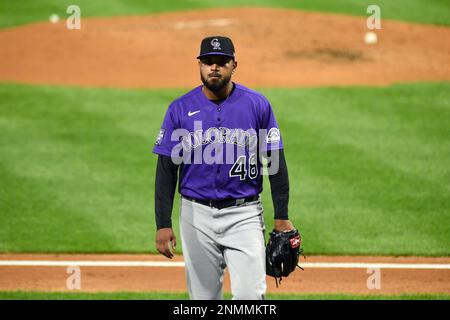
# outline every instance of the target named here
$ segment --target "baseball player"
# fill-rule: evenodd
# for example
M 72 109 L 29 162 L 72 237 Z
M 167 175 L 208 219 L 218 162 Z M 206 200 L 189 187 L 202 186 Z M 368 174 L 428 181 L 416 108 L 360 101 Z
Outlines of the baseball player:
M 269 177 L 274 208 L 274 229 L 281 232 L 293 230 L 294 226 L 288 219 L 289 181 L 280 132 L 270 103 L 264 96 L 230 80 L 237 69 L 234 46 L 229 37 L 214 36 L 202 39 L 198 61 L 201 80 L 203 84 L 173 101 L 168 108 L 153 150 L 158 156 L 155 186 L 156 242 L 157 250 L 166 257 L 172 258 L 176 243 L 171 221 L 174 195 L 178 179 L 179 183 L 178 191 L 181 195 L 180 214 L 180 231 L 183 249 L 188 292 L 191 299 L 222 299 L 223 276 L 225 267 L 229 269 L 233 299 L 264 299 L 266 290 L 265 252 L 263 210 L 259 195 L 262 191 L 262 162 L 264 156 L 269 163 Z

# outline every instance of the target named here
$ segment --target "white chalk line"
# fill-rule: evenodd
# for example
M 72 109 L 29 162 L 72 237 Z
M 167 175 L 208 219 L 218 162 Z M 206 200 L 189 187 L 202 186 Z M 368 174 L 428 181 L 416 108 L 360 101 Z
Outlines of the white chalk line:
M 35 267 L 39 266 L 56 267 L 76 266 L 85 267 L 185 267 L 185 262 L 143 261 L 72 261 L 30 260 L 0 260 L 0 266 L 26 266 Z M 304 268 L 332 268 L 365 269 L 371 268 L 372 269 L 443 269 L 450 270 L 450 264 L 442 264 L 404 263 L 362 263 L 320 262 L 300 262 L 299 264 Z

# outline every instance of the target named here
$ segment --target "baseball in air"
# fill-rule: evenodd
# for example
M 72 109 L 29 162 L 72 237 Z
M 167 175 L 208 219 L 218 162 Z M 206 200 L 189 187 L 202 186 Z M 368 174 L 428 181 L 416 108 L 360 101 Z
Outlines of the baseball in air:
M 59 22 L 60 19 L 58 15 L 57 14 L 53 14 L 49 17 L 49 21 L 54 24 Z
M 377 36 L 375 32 L 371 31 L 366 33 L 365 32 L 364 41 L 365 43 L 370 45 L 378 43 L 377 42 Z

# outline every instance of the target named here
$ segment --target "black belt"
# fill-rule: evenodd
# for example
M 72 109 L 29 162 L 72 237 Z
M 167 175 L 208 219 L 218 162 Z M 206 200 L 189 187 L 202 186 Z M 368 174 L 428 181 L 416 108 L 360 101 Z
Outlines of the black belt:
M 198 203 L 207 206 L 215 208 L 220 209 L 226 208 L 239 205 L 246 203 L 255 201 L 259 199 L 259 196 L 255 196 L 244 198 L 238 199 L 234 199 L 212 200 L 207 200 L 191 198 L 192 197 L 181 196 L 184 198 L 190 201 Z

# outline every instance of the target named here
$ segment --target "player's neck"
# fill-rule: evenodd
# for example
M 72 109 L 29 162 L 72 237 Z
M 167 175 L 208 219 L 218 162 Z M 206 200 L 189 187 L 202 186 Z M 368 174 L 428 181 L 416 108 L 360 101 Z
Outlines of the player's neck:
M 212 91 L 205 86 L 203 84 L 202 90 L 203 94 L 207 97 L 208 100 L 216 100 L 225 99 L 229 96 L 232 91 L 234 85 L 233 85 L 232 81 L 229 81 L 227 85 L 219 91 L 216 92 Z

